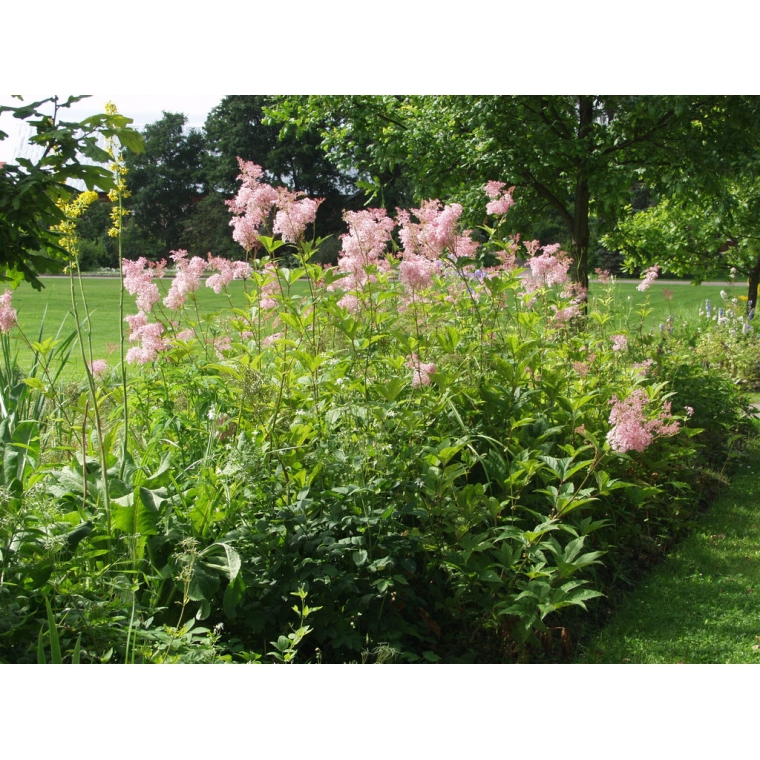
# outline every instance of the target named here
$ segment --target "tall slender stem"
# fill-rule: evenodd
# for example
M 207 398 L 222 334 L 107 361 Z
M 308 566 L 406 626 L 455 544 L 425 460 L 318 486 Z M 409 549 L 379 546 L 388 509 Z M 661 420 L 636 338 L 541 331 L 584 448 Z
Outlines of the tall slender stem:
M 125 295 L 123 265 L 122 238 L 122 220 L 123 202 L 122 193 L 118 192 L 119 223 L 117 240 L 120 281 L 119 321 L 120 343 L 120 360 L 122 384 L 123 405 L 123 429 L 122 452 L 120 467 L 120 477 L 124 475 L 128 453 L 129 415 L 127 391 L 127 372 L 125 354 L 125 343 L 124 328 L 125 314 L 124 301 Z
M 78 258 L 74 251 L 74 258 L 70 272 L 70 292 L 80 350 L 91 395 L 98 436 L 98 445 L 101 467 L 101 475 L 103 483 L 103 495 L 107 530 L 110 552 L 111 526 L 111 511 L 108 474 L 107 455 L 105 448 L 102 423 L 95 384 L 92 369 L 92 352 L 91 337 L 92 327 L 82 284 Z M 84 306 L 87 313 L 88 333 L 89 359 L 85 348 L 74 283 L 74 267 L 76 267 Z

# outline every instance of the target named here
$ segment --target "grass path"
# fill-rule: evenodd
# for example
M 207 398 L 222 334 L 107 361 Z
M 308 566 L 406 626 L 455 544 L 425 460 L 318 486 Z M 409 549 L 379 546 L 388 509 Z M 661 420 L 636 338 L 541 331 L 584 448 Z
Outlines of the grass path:
M 695 532 L 674 550 L 643 584 L 632 593 L 603 630 L 577 654 L 576 663 L 760 663 L 760 441 L 755 440 L 749 447 L 731 486 L 720 496 L 700 522 Z

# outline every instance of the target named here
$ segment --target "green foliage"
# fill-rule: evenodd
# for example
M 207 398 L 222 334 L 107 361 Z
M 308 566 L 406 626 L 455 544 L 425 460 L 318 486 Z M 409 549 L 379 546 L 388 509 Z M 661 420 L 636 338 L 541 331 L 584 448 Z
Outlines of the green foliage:
M 15 118 L 27 121 L 36 131 L 30 143 L 42 149 L 42 156 L 35 162 L 26 158 L 0 166 L 0 279 L 17 285 L 24 279 L 40 290 L 39 274 L 62 271 L 70 256 L 60 244 L 61 233 L 54 230 L 65 218 L 58 202 L 68 200 L 72 194 L 70 180 L 82 180 L 89 189 L 109 190 L 113 185 L 110 173 L 105 167 L 81 162 L 83 158 L 102 163 L 110 161 L 109 155 L 96 144 L 98 135 L 114 138 L 137 153 L 143 148 L 140 135 L 128 125 L 133 121 L 119 114 L 97 114 L 79 122 L 62 121 L 60 111 L 81 100 L 81 96 L 61 101 L 56 97 L 16 107 L 0 106 L 0 112 L 10 112 Z M 0 140 L 8 136 L 0 132 Z
M 748 283 L 748 299 L 755 303 L 757 299 L 757 288 L 760 281 L 760 254 L 757 223 L 760 200 L 760 189 L 757 178 L 746 176 L 724 182 L 719 192 L 663 201 L 656 205 L 632 215 L 620 222 L 616 231 L 606 240 L 606 244 L 621 249 L 629 266 L 660 264 L 675 274 L 692 276 L 697 282 L 711 277 L 742 274 Z
M 314 196 L 325 197 L 340 194 L 340 187 L 347 184 L 347 179 L 324 154 L 320 147 L 321 139 L 317 128 L 300 133 L 285 134 L 280 138 L 280 128 L 264 123 L 264 109 L 273 99 L 267 96 L 227 96 L 209 114 L 204 126 L 208 179 L 210 186 L 226 196 L 232 196 L 237 190 L 237 178 L 240 172 L 237 157 L 261 165 L 274 184 L 285 183 L 293 189 Z
M 758 351 L 760 347 L 753 310 L 749 315 L 745 314 L 745 305 L 741 299 L 731 298 L 722 290 L 722 298 L 707 311 L 700 311 L 700 321 L 694 346 L 695 356 L 706 368 L 716 370 L 747 390 L 755 391 L 760 389 L 760 362 Z

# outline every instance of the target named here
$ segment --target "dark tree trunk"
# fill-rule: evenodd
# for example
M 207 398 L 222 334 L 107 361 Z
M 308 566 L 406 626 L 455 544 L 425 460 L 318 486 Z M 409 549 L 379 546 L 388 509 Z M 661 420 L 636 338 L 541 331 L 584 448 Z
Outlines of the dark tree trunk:
M 591 145 L 585 145 L 584 155 L 578 158 L 572 229 L 571 229 L 575 280 L 585 288 L 588 288 L 589 207 L 590 194 L 587 171 L 587 157 L 591 151 Z M 578 96 L 578 139 L 583 142 L 588 136 L 593 122 L 593 98 L 589 96 Z
M 757 294 L 760 281 L 760 255 L 758 255 L 754 267 L 750 270 L 748 284 L 748 302 L 747 306 L 748 312 L 756 307 Z
M 585 176 L 585 172 L 580 173 L 576 187 L 572 236 L 572 241 L 575 275 L 574 279 L 585 288 L 589 286 L 588 272 L 589 222 L 589 191 L 588 182 Z

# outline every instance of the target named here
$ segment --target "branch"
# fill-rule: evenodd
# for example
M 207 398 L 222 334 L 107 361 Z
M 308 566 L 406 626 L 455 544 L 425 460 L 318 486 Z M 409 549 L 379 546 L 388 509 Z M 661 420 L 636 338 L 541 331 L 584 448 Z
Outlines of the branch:
M 636 135 L 635 130 L 632 138 L 625 140 L 602 151 L 600 155 L 606 155 L 623 150 L 627 148 L 645 141 L 649 139 L 664 128 L 675 114 L 674 110 L 670 109 L 658 120 L 657 124 L 648 131 L 640 135 Z
M 572 139 L 573 136 L 560 120 L 560 125 L 564 131 L 564 132 L 557 129 L 555 124 L 548 118 L 545 112 L 545 101 L 542 97 L 541 102 L 541 106 L 538 111 L 534 109 L 527 103 L 523 101 L 523 107 L 528 111 L 541 119 L 550 129 L 556 136 L 563 140 Z M 552 107 L 555 117 L 559 120 L 556 113 Z
M 574 216 L 568 211 L 564 205 L 548 188 L 535 178 L 532 175 L 528 169 L 524 168 L 518 168 L 518 172 L 523 175 L 526 179 L 542 197 L 549 201 L 552 206 L 557 210 L 571 231 L 574 223 Z
M 402 123 L 389 116 L 382 110 L 372 102 L 363 104 L 374 111 L 379 118 L 395 125 L 404 130 L 408 130 L 408 127 Z M 359 108 L 359 105 L 354 105 L 354 108 Z M 401 99 L 401 97 L 396 95 L 397 99 Z

